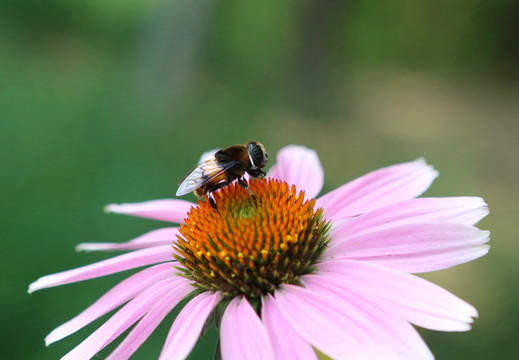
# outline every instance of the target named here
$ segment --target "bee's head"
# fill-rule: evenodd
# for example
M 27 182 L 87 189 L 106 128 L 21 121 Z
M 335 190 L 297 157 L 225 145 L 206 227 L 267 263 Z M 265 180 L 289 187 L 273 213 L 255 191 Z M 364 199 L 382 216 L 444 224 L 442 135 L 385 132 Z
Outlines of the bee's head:
M 253 167 L 258 169 L 263 168 L 267 164 L 268 160 L 268 154 L 265 148 L 261 143 L 257 142 L 249 142 L 247 145 L 247 149 L 250 161 Z

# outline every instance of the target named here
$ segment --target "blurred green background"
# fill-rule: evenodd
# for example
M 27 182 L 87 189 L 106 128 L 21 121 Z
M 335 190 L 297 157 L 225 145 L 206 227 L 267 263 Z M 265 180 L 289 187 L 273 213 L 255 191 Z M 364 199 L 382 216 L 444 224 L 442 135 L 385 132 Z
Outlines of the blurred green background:
M 125 241 L 163 224 L 136 218 L 103 214 L 106 203 L 142 201 L 173 196 L 179 179 L 196 163 L 201 151 L 259 139 L 273 154 L 288 143 L 303 144 L 318 151 L 326 173 L 324 192 L 378 167 L 424 156 L 441 174 L 426 195 L 432 196 L 481 195 L 488 202 L 492 213 L 479 226 L 491 230 L 491 254 L 477 261 L 426 276 L 476 306 L 481 316 L 468 333 L 421 332 L 438 359 L 510 359 L 518 357 L 519 280 L 517 231 L 519 120 L 519 2 L 501 0 L 409 1 L 237 1 L 5 0 L 0 6 L 0 128 L 2 248 L 1 346 L 4 359 L 57 359 L 85 338 L 102 320 L 46 349 L 43 336 L 90 304 L 128 273 L 27 294 L 27 285 L 40 276 L 104 259 L 111 254 L 75 253 L 74 244 L 86 241 Z M 170 315 L 133 358 L 156 359 L 175 314 Z M 216 333 L 213 329 L 200 342 L 191 358 L 206 359 L 213 353 Z

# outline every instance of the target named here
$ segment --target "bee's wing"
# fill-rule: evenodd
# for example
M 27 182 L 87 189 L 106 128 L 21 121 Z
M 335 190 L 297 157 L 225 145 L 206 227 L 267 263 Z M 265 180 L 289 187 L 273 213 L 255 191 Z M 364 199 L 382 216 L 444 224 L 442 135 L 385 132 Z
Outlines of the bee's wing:
M 180 184 L 175 196 L 180 196 L 185 195 L 197 189 L 206 184 L 211 180 L 238 164 L 238 161 L 218 162 L 214 157 L 197 165 L 195 169 L 186 176 Z

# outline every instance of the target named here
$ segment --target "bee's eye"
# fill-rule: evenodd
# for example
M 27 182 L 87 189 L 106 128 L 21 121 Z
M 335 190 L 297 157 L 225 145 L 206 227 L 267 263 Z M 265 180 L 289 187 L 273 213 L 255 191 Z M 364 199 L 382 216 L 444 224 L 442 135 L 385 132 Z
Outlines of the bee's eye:
M 265 166 L 268 158 L 268 155 L 263 151 L 261 147 L 256 144 L 250 144 L 248 151 L 252 162 L 255 167 L 261 168 Z

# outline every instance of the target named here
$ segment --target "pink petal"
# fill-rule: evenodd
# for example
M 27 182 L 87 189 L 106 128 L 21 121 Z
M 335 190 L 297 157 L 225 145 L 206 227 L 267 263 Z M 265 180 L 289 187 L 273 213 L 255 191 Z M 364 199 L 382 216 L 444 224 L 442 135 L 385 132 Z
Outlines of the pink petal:
M 107 359 L 119 360 L 128 359 L 152 333 L 164 318 L 179 302 L 187 294 L 184 292 L 180 292 L 175 289 L 158 300 L 151 309 L 139 322 L 129 334 L 110 355 Z M 168 359 L 182 359 L 188 356 L 190 350 L 186 352 L 182 352 L 183 348 L 191 340 L 189 337 L 190 333 L 185 334 L 186 330 L 183 335 L 187 335 L 181 343 L 174 349 L 176 354 L 172 354 Z M 193 346 L 196 341 L 203 325 L 203 321 L 200 326 L 200 330 L 194 339 Z M 189 303 L 182 311 L 180 315 L 189 307 Z M 196 329 L 190 328 L 189 331 L 196 332 Z M 188 325 L 194 325 L 191 321 Z M 208 313 L 212 310 L 212 306 Z
M 107 321 L 80 344 L 62 358 L 62 360 L 74 360 L 89 359 L 111 342 L 154 307 L 159 300 L 172 291 L 176 291 L 181 298 L 193 290 L 190 281 L 180 277 L 164 280 L 153 285 L 140 294 L 118 311 Z
M 202 163 L 202 162 L 206 161 L 215 157 L 215 153 L 220 149 L 215 149 L 217 148 L 210 150 L 203 153 L 202 154 L 198 162 L 198 163 Z
M 89 279 L 103 276 L 143 266 L 173 260 L 172 256 L 173 250 L 171 246 L 165 245 L 136 251 L 118 256 L 95 263 L 78 268 L 42 277 L 29 285 L 29 293 L 42 289 Z
M 324 173 L 320 161 L 316 152 L 303 146 L 293 145 L 289 145 L 280 150 L 277 155 L 277 162 L 268 173 L 268 177 L 278 179 L 286 182 L 290 185 L 295 184 L 298 191 L 304 190 L 307 198 L 314 198 L 321 191 L 324 181 Z
M 323 260 L 337 260 L 341 259 L 360 260 L 379 264 L 406 272 L 416 273 L 443 269 L 464 263 L 486 254 L 488 247 L 482 244 L 488 241 L 489 232 L 480 230 L 474 227 L 460 224 L 438 223 L 419 223 L 403 225 L 362 234 L 357 236 L 339 238 L 335 234 L 330 246 L 326 250 L 323 255 Z
M 440 287 L 419 277 L 376 265 L 361 262 L 345 260 L 320 264 L 318 272 L 320 274 L 318 282 L 325 283 L 336 289 L 341 289 L 343 293 L 356 294 L 362 298 L 362 302 L 371 302 L 390 313 L 403 318 L 412 323 L 425 328 L 442 331 L 464 331 L 470 329 L 470 324 L 477 315 L 476 309 L 469 304 Z
M 371 315 L 352 305 L 338 296 L 331 294 L 322 296 L 302 287 L 293 285 L 285 285 L 275 292 L 275 298 L 284 317 L 302 337 L 331 358 L 344 359 L 397 359 L 397 354 L 387 341 L 387 336 L 384 329 L 378 326 Z
M 325 209 L 327 219 L 334 220 L 358 215 L 398 202 L 410 199 L 418 196 L 424 192 L 438 175 L 437 171 L 431 166 L 426 164 L 422 158 L 415 161 L 395 165 L 376 170 L 347 183 L 319 198 L 316 205 Z
M 187 217 L 187 213 L 194 204 L 188 201 L 175 199 L 163 199 L 161 200 L 154 200 L 137 203 L 113 204 L 107 205 L 105 208 L 106 211 L 116 213 L 146 218 L 175 223 L 183 223 L 185 218 Z
M 177 317 L 169 333 L 163 349 L 159 358 L 168 360 L 179 359 L 185 359 L 191 351 L 198 339 L 202 331 L 208 317 L 215 307 L 220 301 L 222 297 L 221 292 L 204 292 L 191 300 L 182 310 Z
M 482 198 L 472 197 L 451 197 L 449 198 L 423 198 L 413 199 L 390 205 L 364 214 L 352 219 L 348 222 L 339 230 L 334 233 L 334 237 L 339 238 L 345 238 L 406 224 L 429 222 L 436 222 L 455 223 L 469 225 L 474 225 L 485 216 L 488 214 L 488 209 Z
M 158 281 L 171 277 L 176 276 L 170 263 L 164 263 L 147 268 L 139 272 L 124 280 L 114 287 L 84 311 L 72 319 L 55 329 L 46 337 L 45 341 L 47 346 L 73 333 L 134 297 L 144 289 Z
M 221 325 L 220 334 L 221 352 L 223 360 L 240 360 L 244 359 L 253 360 L 275 359 L 272 347 L 267 332 L 260 319 L 245 297 L 235 297 L 228 305 L 223 315 Z
M 313 275 L 306 275 L 303 282 L 311 291 L 317 294 L 321 297 L 339 296 L 338 298 L 352 306 L 362 313 L 369 314 L 374 327 L 380 332 L 380 336 L 382 341 L 387 343 L 397 354 L 397 359 L 434 359 L 433 355 L 423 340 L 414 328 L 401 317 L 395 315 L 390 310 L 383 307 L 383 304 L 375 304 L 360 297 L 354 292 L 334 282 L 330 282 L 328 277 Z
M 164 228 L 154 230 L 149 232 L 129 241 L 122 243 L 82 243 L 76 246 L 76 251 L 103 251 L 126 250 L 133 250 L 146 248 L 163 245 L 173 244 L 176 240 L 176 236 L 178 233 L 178 228 L 172 227 Z
M 278 359 L 288 359 L 313 360 L 318 358 L 311 345 L 296 332 L 284 317 L 275 299 L 271 294 L 262 298 L 262 315 L 261 317 L 269 335 L 275 354 Z

